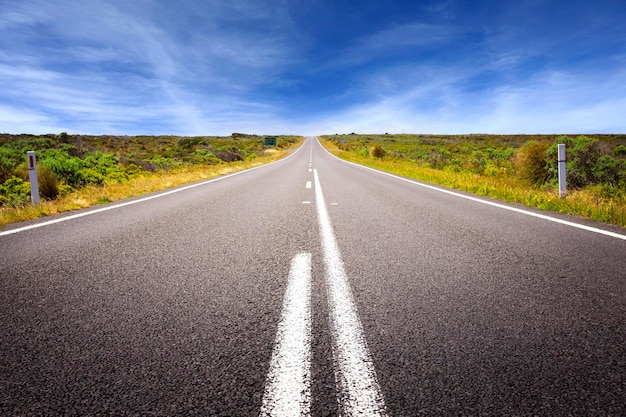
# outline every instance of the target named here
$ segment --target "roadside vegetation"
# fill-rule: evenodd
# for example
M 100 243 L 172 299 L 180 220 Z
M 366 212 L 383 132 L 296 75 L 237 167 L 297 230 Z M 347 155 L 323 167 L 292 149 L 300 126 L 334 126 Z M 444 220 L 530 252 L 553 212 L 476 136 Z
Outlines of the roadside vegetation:
M 264 147 L 264 137 L 235 133 L 230 137 L 120 136 L 90 136 L 61 134 L 57 135 L 0 135 L 0 226 L 10 223 L 114 201 L 217 176 L 267 163 L 281 158 L 292 148 L 301 142 L 301 138 L 293 136 L 278 136 L 277 147 Z M 30 189 L 26 151 L 36 151 L 41 204 L 37 206 L 30 205 Z
M 591 219 L 626 227 L 626 135 L 568 136 L 544 135 L 362 135 L 326 135 L 321 141 L 332 153 L 344 159 L 407 177 L 510 202 L 514 202 L 541 209 L 582 216 Z M 561 199 L 558 194 L 557 143 L 565 143 L 567 150 L 567 198 Z

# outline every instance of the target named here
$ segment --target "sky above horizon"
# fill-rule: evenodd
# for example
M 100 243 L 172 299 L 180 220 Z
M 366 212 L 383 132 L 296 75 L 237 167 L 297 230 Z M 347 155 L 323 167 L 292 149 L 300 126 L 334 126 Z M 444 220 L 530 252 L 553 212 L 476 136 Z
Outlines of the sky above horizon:
M 259 134 L 408 133 L 454 134 L 459 133 L 626 133 L 626 0 L 445 0 L 441 1 L 243 0 L 0 0 L 0 133 L 28 133 L 224 135 L 236 132 Z

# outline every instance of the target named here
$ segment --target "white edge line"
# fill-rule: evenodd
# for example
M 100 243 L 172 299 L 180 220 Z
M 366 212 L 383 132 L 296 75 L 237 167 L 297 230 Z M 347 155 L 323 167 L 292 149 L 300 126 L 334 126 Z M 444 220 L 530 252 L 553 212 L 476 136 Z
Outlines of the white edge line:
M 386 416 L 387 414 L 383 395 L 378 382 L 373 362 L 363 335 L 363 328 L 358 316 L 355 304 L 328 213 L 320 183 L 317 168 L 314 172 L 317 211 L 323 251 L 324 262 L 326 269 L 331 328 L 333 340 L 333 355 L 335 363 L 335 376 L 337 385 L 340 414 L 347 417 L 354 416 Z
M 296 154 L 303 148 L 304 142 L 295 152 L 277 161 L 233 173 L 215 178 L 168 191 L 153 195 L 135 200 L 116 204 L 93 210 L 82 212 L 77 214 L 71 215 L 26 226 L 0 232 L 0 237 L 18 233 L 50 225 L 75 219 L 86 216 L 108 211 L 166 196 L 193 188 L 205 185 L 222 180 L 258 169 L 264 168 L 277 163 L 283 162 Z
M 368 170 L 419 186 L 469 200 L 499 208 L 534 217 L 572 227 L 604 235 L 623 240 L 626 240 L 626 235 L 621 234 L 580 224 L 533 212 L 501 204 L 466 195 L 456 192 L 423 183 L 396 175 L 339 158 L 331 153 L 320 144 L 321 148 L 325 150 L 328 154 L 342 162 L 352 165 L 356 167 Z
M 285 417 L 310 415 L 311 395 L 311 378 L 310 374 L 311 364 L 311 311 L 310 304 L 311 282 L 311 253 L 302 253 L 295 256 L 291 263 L 287 288 L 285 292 L 281 318 L 279 324 L 264 393 L 260 416 L 268 416 Z

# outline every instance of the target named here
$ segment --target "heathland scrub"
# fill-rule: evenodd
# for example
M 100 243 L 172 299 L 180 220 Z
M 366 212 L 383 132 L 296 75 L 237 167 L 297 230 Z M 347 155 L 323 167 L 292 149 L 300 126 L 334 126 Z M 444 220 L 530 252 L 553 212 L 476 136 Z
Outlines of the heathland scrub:
M 134 173 L 124 180 L 105 180 L 97 184 L 89 184 L 63 191 L 68 185 L 60 184 L 61 192 L 54 199 L 41 199 L 41 204 L 34 206 L 28 202 L 17 204 L 0 206 L 0 228 L 8 224 L 37 218 L 121 200 L 190 183 L 209 179 L 258 166 L 279 160 L 289 154 L 296 147 L 302 143 L 302 138 L 291 137 L 283 142 L 282 147 L 265 149 L 251 157 L 229 162 L 220 161 L 210 165 L 205 163 L 195 164 L 185 164 L 167 169 L 157 169 L 153 172 L 133 166 Z M 18 177 L 12 177 L 14 183 Z
M 320 138 L 323 145 L 333 154 L 346 160 L 406 177 L 454 189 L 546 210 L 581 216 L 590 219 L 626 227 L 626 135 L 603 136 L 601 140 L 580 136 L 576 138 L 554 135 L 520 136 L 469 135 L 463 136 L 407 135 L 352 135 L 327 136 Z M 557 142 L 566 142 L 568 146 L 568 181 L 570 185 L 566 199 L 559 198 L 555 166 L 555 147 Z

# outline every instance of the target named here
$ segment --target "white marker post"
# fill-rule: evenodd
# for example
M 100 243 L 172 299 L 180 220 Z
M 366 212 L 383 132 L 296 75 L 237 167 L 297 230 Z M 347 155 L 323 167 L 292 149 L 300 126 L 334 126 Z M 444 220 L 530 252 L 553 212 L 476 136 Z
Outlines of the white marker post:
M 31 199 L 33 205 L 38 205 L 40 201 L 39 193 L 38 178 L 36 168 L 36 156 L 34 151 L 27 151 L 27 159 L 29 174 L 31 193 Z
M 559 190 L 559 195 L 562 199 L 566 197 L 566 144 L 558 144 L 558 168 Z

